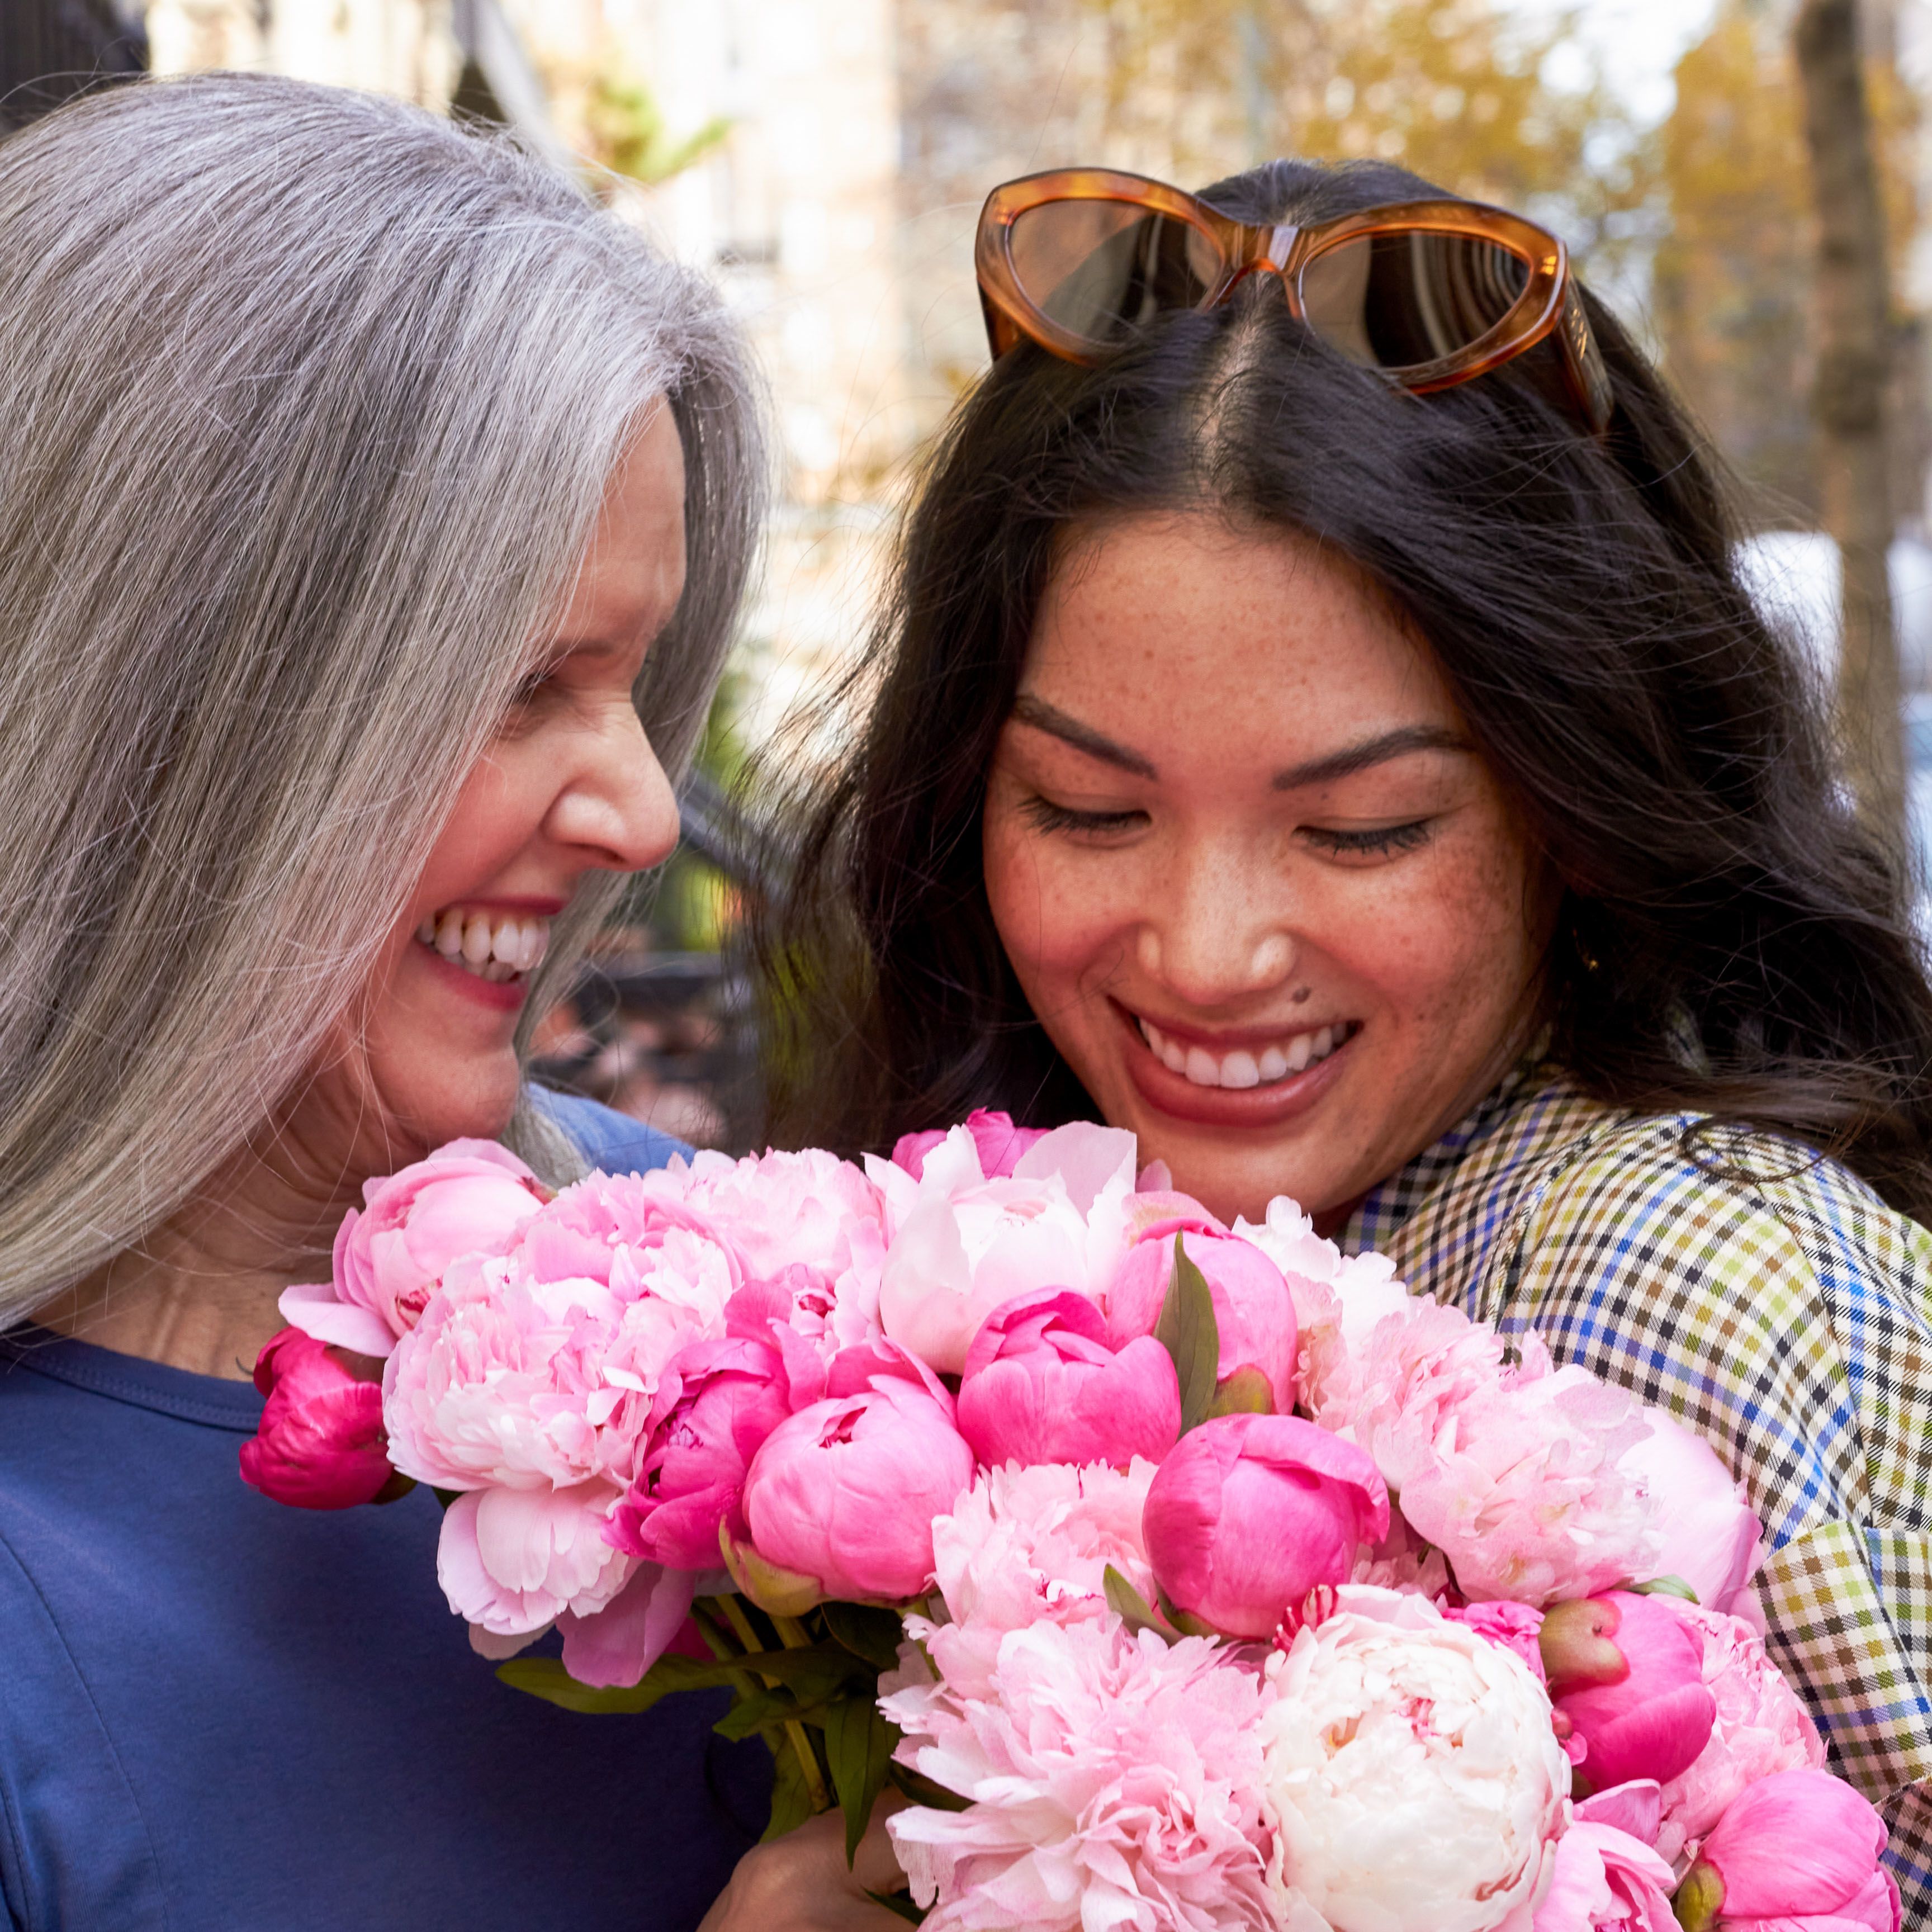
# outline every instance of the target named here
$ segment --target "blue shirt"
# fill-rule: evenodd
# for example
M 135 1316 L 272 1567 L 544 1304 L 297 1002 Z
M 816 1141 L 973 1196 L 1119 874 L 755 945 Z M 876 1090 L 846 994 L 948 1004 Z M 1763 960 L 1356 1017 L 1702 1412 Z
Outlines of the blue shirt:
M 640 1717 L 578 1717 L 509 1690 L 473 1652 L 434 1578 L 440 1509 L 422 1489 L 391 1505 L 322 1514 L 275 1505 L 240 1481 L 237 1456 L 262 1409 L 255 1390 L 26 1330 L 0 1340 L 0 1893 L 13 1925 L 29 1932 L 676 1932 L 696 1924 L 763 1824 L 770 1768 L 763 1744 L 728 1745 L 710 1734 L 718 1700 L 675 1696 Z M 581 1102 L 552 1108 L 596 1164 L 626 1168 L 662 1161 L 677 1144 Z

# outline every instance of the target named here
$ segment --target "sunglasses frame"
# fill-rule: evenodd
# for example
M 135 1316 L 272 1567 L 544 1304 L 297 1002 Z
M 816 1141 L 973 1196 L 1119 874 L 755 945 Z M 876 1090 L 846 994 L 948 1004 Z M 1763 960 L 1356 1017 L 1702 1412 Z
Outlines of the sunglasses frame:
M 1268 272 L 1280 278 L 1292 314 L 1306 322 L 1300 278 L 1310 264 L 1345 242 L 1384 234 L 1428 233 L 1478 239 L 1504 248 L 1526 264 L 1529 275 L 1518 300 L 1486 332 L 1459 352 L 1429 362 L 1377 371 L 1399 387 L 1418 395 L 1444 389 L 1486 374 L 1550 337 L 1557 340 L 1570 398 L 1594 435 L 1606 432 L 1614 404 L 1609 377 L 1576 288 L 1564 242 L 1538 225 L 1502 209 L 1463 200 L 1435 200 L 1385 205 L 1316 224 L 1255 225 L 1238 222 L 1187 192 L 1137 175 L 1096 167 L 1043 171 L 996 186 L 983 205 L 975 238 L 975 267 L 992 356 L 996 362 L 1025 337 L 1062 359 L 1090 368 L 1106 362 L 1118 346 L 1074 334 L 1051 320 L 1027 295 L 1012 259 L 1011 230 L 1020 217 L 1052 202 L 1101 201 L 1125 204 L 1187 224 L 1216 247 L 1223 265 L 1219 278 L 1193 308 L 1198 313 L 1223 302 L 1250 274 Z

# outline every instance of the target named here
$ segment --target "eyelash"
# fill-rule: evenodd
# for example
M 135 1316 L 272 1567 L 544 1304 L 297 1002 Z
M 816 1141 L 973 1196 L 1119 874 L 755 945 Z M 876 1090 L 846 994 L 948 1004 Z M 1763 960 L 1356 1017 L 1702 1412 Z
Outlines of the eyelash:
M 1430 832 L 1428 820 L 1422 820 L 1394 826 L 1353 832 L 1304 828 L 1304 835 L 1335 854 L 1383 856 L 1414 850 L 1426 842 Z
M 1070 832 L 1102 834 L 1126 830 L 1144 815 L 1136 811 L 1106 813 L 1086 813 L 1058 806 L 1046 799 L 1036 797 L 1028 801 L 1022 809 L 1036 830 L 1043 833 Z

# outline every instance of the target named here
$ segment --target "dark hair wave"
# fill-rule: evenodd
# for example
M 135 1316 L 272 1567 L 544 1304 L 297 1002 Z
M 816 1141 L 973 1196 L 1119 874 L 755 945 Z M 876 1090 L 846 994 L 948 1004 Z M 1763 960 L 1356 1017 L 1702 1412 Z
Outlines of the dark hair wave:
M 833 703 L 854 724 L 832 772 L 788 782 L 768 765 L 754 783 L 789 857 L 790 887 L 754 913 L 749 930 L 767 1024 L 767 1132 L 850 1150 L 994 1106 L 1041 1125 L 1091 1112 L 1091 1103 L 1029 1010 L 995 931 L 982 884 L 980 832 L 984 775 L 1016 693 L 1036 610 L 1064 533 L 1119 514 L 1201 505 L 1240 524 L 1297 530 L 1355 560 L 1427 638 L 1491 769 L 1513 796 L 1566 889 L 1545 976 L 1552 1057 L 1606 1102 L 1777 1129 L 1842 1160 L 1898 1208 L 1932 1220 L 1932 1005 L 1900 854 L 1853 816 L 1833 760 L 1816 692 L 1738 581 L 1730 488 L 1691 423 L 1614 318 L 1588 300 L 1618 402 L 1608 439 L 1593 441 L 1562 403 L 1553 350 L 1418 403 L 1346 363 L 1298 325 L 1264 278 L 1250 296 L 1211 313 L 1166 316 L 1101 368 L 1082 370 L 1026 345 L 1002 359 L 956 413 L 924 472 L 872 653 Z M 1436 191 L 1400 170 L 1280 161 L 1205 191 L 1215 204 L 1249 221 L 1315 218 Z

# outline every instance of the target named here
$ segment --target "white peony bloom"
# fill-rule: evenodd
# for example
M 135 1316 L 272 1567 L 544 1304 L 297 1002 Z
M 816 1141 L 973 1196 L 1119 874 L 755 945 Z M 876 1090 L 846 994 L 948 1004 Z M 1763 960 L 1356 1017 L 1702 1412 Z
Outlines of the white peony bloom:
M 1551 1879 L 1556 1844 L 1567 1823 L 1570 1766 L 1552 1732 L 1549 1696 L 1520 1659 L 1466 1628 L 1448 1622 L 1424 1598 L 1360 1586 L 1342 1587 L 1336 1615 L 1300 1634 L 1268 1666 L 1275 1697 L 1260 1715 L 1266 1756 L 1266 1790 L 1279 1822 L 1270 1875 L 1284 1924 L 1307 1924 L 1311 1910 L 1340 1932 L 1529 1932 L 1534 1908 Z

